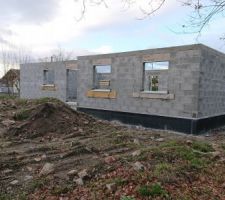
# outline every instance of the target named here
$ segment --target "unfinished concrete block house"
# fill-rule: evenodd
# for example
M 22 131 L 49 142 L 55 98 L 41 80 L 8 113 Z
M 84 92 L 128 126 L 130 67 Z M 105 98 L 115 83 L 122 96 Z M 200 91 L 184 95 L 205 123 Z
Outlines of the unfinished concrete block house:
M 188 133 L 196 134 L 225 124 L 225 55 L 215 50 L 201 44 L 192 45 L 118 53 L 100 55 L 82 56 L 75 61 L 43 63 L 35 63 L 21 65 L 21 98 L 55 97 L 63 101 L 77 102 L 77 109 L 81 111 L 89 113 L 103 119 L 114 120 L 119 120 L 125 123 L 140 125 L 147 127 L 171 130 Z

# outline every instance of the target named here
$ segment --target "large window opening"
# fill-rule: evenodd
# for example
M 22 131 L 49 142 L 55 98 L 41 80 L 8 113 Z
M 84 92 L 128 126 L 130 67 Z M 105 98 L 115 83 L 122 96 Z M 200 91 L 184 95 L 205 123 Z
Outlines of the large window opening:
M 167 61 L 160 61 L 156 62 L 145 62 L 143 68 L 143 81 L 142 90 L 148 92 L 154 92 L 161 91 L 160 86 L 161 82 L 163 82 L 163 81 L 159 79 L 162 78 L 162 72 L 168 70 L 169 68 L 169 62 Z
M 110 90 L 111 88 L 110 89 L 111 69 L 111 65 L 95 65 L 93 69 L 94 73 L 93 80 L 93 87 L 94 89 L 105 90 Z

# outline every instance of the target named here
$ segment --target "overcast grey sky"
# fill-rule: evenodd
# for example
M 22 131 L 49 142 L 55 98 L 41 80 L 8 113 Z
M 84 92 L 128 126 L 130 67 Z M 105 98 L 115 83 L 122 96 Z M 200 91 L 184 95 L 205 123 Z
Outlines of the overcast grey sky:
M 81 21 L 76 21 L 80 17 L 81 5 L 74 0 L 4 0 L 0 0 L 0 46 L 7 48 L 23 47 L 31 50 L 34 56 L 39 57 L 50 56 L 53 51 L 60 46 L 69 51 L 74 51 L 74 54 L 81 55 L 91 53 L 103 53 L 127 51 L 168 46 L 189 44 L 196 43 L 203 43 L 223 52 L 225 51 L 223 43 L 219 38 L 222 36 L 222 27 L 225 23 L 225 19 L 221 17 L 213 21 L 202 33 L 201 37 L 196 40 L 196 35 L 186 34 L 177 34 L 173 32 L 182 32 L 182 25 L 190 14 L 190 10 L 182 6 L 179 1 L 173 0 L 167 1 L 163 7 L 153 17 L 142 20 L 137 20 L 143 16 L 139 8 L 141 6 L 148 9 L 145 4 L 146 0 L 139 0 L 137 5 L 126 10 L 120 0 L 105 0 L 108 4 L 108 9 L 104 6 L 89 6 L 86 14 Z

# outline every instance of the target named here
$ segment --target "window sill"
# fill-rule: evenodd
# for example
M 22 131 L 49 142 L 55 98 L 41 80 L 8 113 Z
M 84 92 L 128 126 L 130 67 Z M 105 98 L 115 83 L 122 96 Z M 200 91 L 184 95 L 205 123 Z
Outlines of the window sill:
M 47 91 L 56 91 L 57 90 L 56 85 L 52 84 L 45 84 L 41 86 L 41 89 Z
M 133 93 L 133 97 L 138 98 L 154 99 L 170 100 L 171 100 L 175 99 L 175 95 L 174 94 L 170 94 L 166 91 L 144 91 L 142 92 L 135 92 Z
M 116 99 L 117 94 L 115 90 L 103 89 L 95 89 L 91 90 L 87 91 L 87 92 L 86 96 L 90 98 L 96 98 L 111 99 Z
M 93 89 L 90 91 L 103 92 L 110 92 L 112 90 L 108 89 Z
M 168 91 L 142 91 L 139 93 L 148 94 L 168 94 Z

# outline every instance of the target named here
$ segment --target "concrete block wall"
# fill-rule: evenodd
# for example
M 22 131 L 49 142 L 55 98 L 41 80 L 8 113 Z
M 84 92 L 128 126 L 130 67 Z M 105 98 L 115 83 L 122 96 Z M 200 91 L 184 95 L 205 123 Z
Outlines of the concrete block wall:
M 111 54 L 79 57 L 78 60 L 79 73 L 78 102 L 78 107 L 127 112 L 175 117 L 192 118 L 197 117 L 198 109 L 199 79 L 200 75 L 201 45 L 190 45 L 188 46 L 165 48 L 131 52 Z M 175 95 L 175 99 L 166 100 L 160 99 L 138 98 L 133 97 L 133 92 L 140 92 L 142 89 L 143 63 L 146 61 L 166 61 L 169 60 L 169 69 L 166 76 L 162 74 L 162 77 L 166 78 L 168 92 Z M 111 88 L 117 92 L 117 98 L 115 99 L 90 98 L 85 95 L 87 91 L 93 88 L 93 65 L 100 59 L 102 59 L 102 64 L 111 64 L 112 68 L 111 77 Z
M 25 98 L 32 99 L 44 97 L 52 97 L 57 98 L 63 101 L 66 101 L 66 66 L 64 63 L 60 62 L 54 62 L 50 63 L 32 63 L 21 65 L 20 70 L 20 86 L 21 90 L 20 93 L 21 98 Z M 55 87 L 55 91 L 49 90 L 44 90 L 42 89 L 43 83 L 43 71 L 46 70 L 54 70 Z
M 129 52 L 110 54 L 78 57 L 78 61 L 57 62 L 47 63 L 32 63 L 21 65 L 20 79 L 21 93 L 21 98 L 29 98 L 54 97 L 66 102 L 67 84 L 66 70 L 69 69 L 75 70 L 79 69 L 78 81 L 77 102 L 79 107 L 87 108 L 144 114 L 195 119 L 225 114 L 225 55 L 217 51 L 203 45 L 189 45 L 178 47 L 166 48 Z M 170 94 L 174 94 L 175 99 L 145 98 L 136 97 L 132 94 L 140 93 L 143 88 L 143 64 L 147 61 L 169 61 L 169 70 L 155 72 L 159 77 L 160 82 L 159 87 L 160 90 L 167 90 Z M 90 98 L 86 96 L 87 91 L 93 89 L 93 65 L 111 65 L 110 84 L 110 88 L 117 92 L 117 99 Z M 56 90 L 43 90 L 43 70 L 54 70 L 55 84 Z
M 213 117 L 211 116 L 221 115 L 225 114 L 225 55 L 215 50 L 205 46 L 202 46 L 201 55 L 200 75 L 199 82 L 199 112 L 198 116 L 201 117 Z

